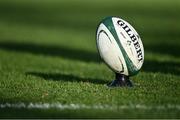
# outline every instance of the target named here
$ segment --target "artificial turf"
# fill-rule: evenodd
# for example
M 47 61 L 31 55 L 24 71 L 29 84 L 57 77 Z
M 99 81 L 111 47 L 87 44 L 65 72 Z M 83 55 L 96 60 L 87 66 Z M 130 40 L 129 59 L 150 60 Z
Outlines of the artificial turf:
M 1 0 L 0 3 L 0 104 L 11 103 L 57 103 L 66 104 L 105 105 L 115 106 L 130 105 L 142 105 L 156 107 L 151 109 L 123 109 L 105 110 L 83 109 L 73 110 L 67 109 L 63 110 L 53 109 L 28 109 L 0 108 L 0 117 L 5 118 L 34 118 L 39 117 L 50 118 L 54 117 L 59 118 L 180 118 L 180 55 L 179 51 L 180 43 L 179 37 L 180 33 L 180 1 L 176 0 L 172 1 L 164 0 L 158 0 L 154 1 L 150 0 L 138 0 L 134 1 L 130 0 L 122 1 L 115 0 L 111 1 L 105 0 L 93 0 L 89 1 L 77 0 L 70 1 L 64 0 L 59 1 L 55 0 L 30 0 L 26 1 L 20 0 Z M 120 88 L 110 89 L 105 85 L 114 79 L 114 74 L 102 61 L 97 53 L 95 37 L 96 28 L 99 22 L 107 16 L 118 16 L 128 21 L 136 28 L 142 39 L 145 51 L 145 59 L 143 67 L 139 74 L 131 78 L 134 83 L 134 88 Z M 166 109 L 157 109 L 156 106 L 162 106 Z M 167 107 L 169 105 L 177 106 L 173 108 Z

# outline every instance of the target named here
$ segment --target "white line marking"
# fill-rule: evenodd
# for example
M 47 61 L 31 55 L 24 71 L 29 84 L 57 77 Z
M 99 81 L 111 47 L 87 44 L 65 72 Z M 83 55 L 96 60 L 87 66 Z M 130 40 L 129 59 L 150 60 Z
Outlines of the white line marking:
M 132 109 L 139 109 L 148 110 L 155 109 L 159 110 L 172 109 L 180 110 L 180 105 L 171 104 L 155 106 L 145 105 L 138 104 L 136 105 L 132 104 L 126 105 L 115 106 L 105 105 L 93 105 L 77 104 L 69 104 L 53 103 L 28 103 L 30 104 L 22 103 L 3 103 L 5 104 L 0 104 L 0 109 L 9 108 L 14 108 L 19 109 L 23 108 L 28 109 L 52 109 L 52 108 L 61 110 L 68 109 L 72 110 L 81 109 L 93 109 L 110 110 L 115 110 Z

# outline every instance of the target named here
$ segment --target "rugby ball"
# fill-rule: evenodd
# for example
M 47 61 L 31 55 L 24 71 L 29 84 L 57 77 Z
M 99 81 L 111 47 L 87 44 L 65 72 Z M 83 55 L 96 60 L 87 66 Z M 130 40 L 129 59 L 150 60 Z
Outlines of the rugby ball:
M 140 37 L 134 28 L 126 21 L 120 18 L 116 17 L 108 17 L 103 20 L 99 24 L 96 32 L 96 36 L 97 48 L 101 57 L 104 61 L 114 72 L 130 76 L 136 75 L 138 73 L 142 66 L 144 61 L 144 50 L 142 42 Z

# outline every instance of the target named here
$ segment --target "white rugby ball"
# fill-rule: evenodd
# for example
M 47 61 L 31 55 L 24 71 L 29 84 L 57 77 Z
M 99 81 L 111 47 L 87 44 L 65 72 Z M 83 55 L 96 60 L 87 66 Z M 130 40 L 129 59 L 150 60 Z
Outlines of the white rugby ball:
M 96 36 L 97 47 L 100 55 L 101 57 L 104 61 L 114 72 L 130 76 L 136 75 L 138 73 L 142 66 L 144 61 L 144 50 L 142 42 L 140 37 L 136 31 L 129 23 L 124 20 L 117 17 L 108 17 L 103 20 L 102 20 L 97 29 Z

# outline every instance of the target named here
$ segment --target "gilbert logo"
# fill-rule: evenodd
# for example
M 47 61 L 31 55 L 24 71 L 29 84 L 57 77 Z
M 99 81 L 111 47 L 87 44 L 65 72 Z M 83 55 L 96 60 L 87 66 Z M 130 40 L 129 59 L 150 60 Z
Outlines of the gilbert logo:
M 140 47 L 140 44 L 139 44 L 137 36 L 136 36 L 128 26 L 129 25 L 126 25 L 123 21 L 119 20 L 118 19 L 117 24 L 124 29 L 131 39 L 133 43 L 136 50 L 138 56 L 138 60 L 139 62 L 143 60 L 142 51 Z

